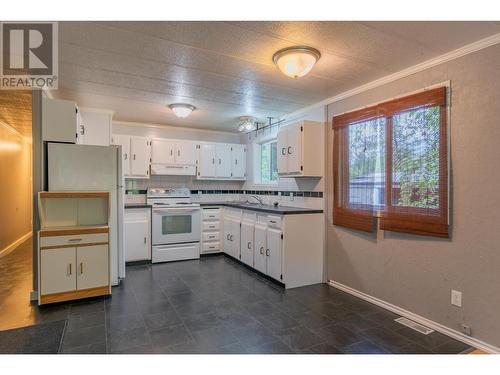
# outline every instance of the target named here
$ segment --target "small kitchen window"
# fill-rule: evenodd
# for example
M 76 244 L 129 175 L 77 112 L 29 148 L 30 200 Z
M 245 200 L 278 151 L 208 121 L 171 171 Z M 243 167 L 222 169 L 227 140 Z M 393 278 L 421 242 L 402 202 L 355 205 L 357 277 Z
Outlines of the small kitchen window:
M 273 140 L 268 142 L 260 144 L 260 184 L 276 184 L 278 179 L 277 160 L 277 140 Z

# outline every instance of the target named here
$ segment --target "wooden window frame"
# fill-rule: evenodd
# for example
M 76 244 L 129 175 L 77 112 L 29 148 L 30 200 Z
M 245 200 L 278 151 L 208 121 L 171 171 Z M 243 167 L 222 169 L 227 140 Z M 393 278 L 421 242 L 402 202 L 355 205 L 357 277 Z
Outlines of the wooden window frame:
M 333 168 L 334 191 L 333 216 L 333 224 L 369 232 L 375 229 L 375 211 L 380 212 L 380 229 L 385 230 L 415 234 L 449 238 L 448 207 L 448 139 L 446 93 L 446 87 L 439 87 L 358 110 L 333 117 L 332 122 L 332 127 L 334 131 Z M 439 166 L 439 208 L 434 210 L 411 207 L 402 207 L 394 206 L 392 202 L 392 166 L 393 152 L 392 148 L 393 134 L 392 116 L 411 109 L 431 107 L 440 106 Z M 372 207 L 364 207 L 360 209 L 349 207 L 344 198 L 348 187 L 346 178 L 348 165 L 345 161 L 348 150 L 347 129 L 352 124 L 382 117 L 386 119 L 385 166 L 385 204 L 383 209 L 379 210 Z

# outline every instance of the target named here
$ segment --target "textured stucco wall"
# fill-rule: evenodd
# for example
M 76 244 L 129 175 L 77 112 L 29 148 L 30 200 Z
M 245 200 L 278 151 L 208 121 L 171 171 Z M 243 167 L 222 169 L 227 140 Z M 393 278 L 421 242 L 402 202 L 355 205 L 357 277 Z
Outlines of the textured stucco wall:
M 496 45 L 335 103 L 328 105 L 328 118 L 330 122 L 333 115 L 375 103 L 445 81 L 451 80 L 451 203 L 452 237 L 448 240 L 379 231 L 371 236 L 332 225 L 331 207 L 333 198 L 332 175 L 332 129 L 328 125 L 327 180 L 327 277 L 457 330 L 463 321 L 472 327 L 472 336 L 500 348 L 500 200 L 499 195 L 500 173 L 500 45 Z M 450 304 L 451 288 L 463 292 L 463 308 L 458 308 Z

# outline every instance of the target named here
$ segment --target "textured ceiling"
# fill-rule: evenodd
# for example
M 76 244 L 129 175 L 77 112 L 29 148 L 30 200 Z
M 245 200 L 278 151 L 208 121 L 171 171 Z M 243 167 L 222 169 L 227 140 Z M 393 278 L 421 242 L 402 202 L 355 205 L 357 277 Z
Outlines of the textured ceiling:
M 496 22 L 97 22 L 62 22 L 59 26 L 59 90 L 53 92 L 54 97 L 74 100 L 81 106 L 94 107 L 115 110 L 114 119 L 119 120 L 185 126 L 190 127 L 236 131 L 238 116 L 251 115 L 264 120 L 268 116 L 279 117 L 329 97 L 486 37 L 500 32 L 500 23 Z M 320 50 L 323 56 L 309 75 L 297 80 L 286 77 L 277 70 L 271 60 L 273 53 L 279 49 L 298 44 L 310 45 Z M 174 102 L 184 102 L 194 105 L 199 109 L 186 119 L 179 119 L 165 106 Z
M 15 91 L 17 90 L 0 90 L 0 121 L 12 127 L 24 137 L 31 139 L 32 135 L 32 98 L 31 91 L 23 90 Z

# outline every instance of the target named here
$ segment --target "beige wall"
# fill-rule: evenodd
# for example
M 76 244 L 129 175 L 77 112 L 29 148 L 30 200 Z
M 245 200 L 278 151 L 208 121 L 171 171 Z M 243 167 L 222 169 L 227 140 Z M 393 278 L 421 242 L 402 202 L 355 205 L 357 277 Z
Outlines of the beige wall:
M 32 207 L 31 184 L 31 143 L 10 127 L 0 123 L 0 253 L 17 240 L 31 231 L 31 217 Z
M 328 126 L 327 204 L 328 208 L 327 239 L 327 272 L 328 278 L 408 310 L 456 330 L 463 321 L 472 327 L 472 336 L 500 348 L 500 205 L 499 193 L 500 175 L 500 45 L 496 45 L 329 105 L 328 110 L 329 122 L 333 115 L 381 101 L 445 81 L 451 80 L 451 202 L 452 236 L 449 240 L 380 231 L 371 236 L 332 225 L 332 129 Z M 451 288 L 463 292 L 463 308 L 458 308 L 450 304 Z

